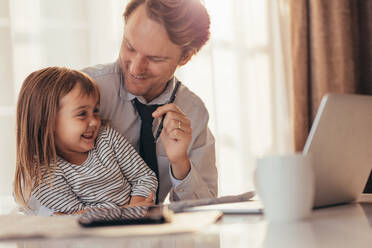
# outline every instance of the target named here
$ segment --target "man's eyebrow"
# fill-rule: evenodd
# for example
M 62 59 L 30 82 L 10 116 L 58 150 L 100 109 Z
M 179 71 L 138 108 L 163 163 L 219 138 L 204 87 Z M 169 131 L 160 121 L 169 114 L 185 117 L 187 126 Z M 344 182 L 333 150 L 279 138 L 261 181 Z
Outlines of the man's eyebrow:
M 153 59 L 166 60 L 170 58 L 166 56 L 152 56 L 150 55 L 146 57 L 148 57 L 148 58 Z
M 151 59 L 155 59 L 166 60 L 170 58 L 171 57 L 166 56 L 154 55 L 147 55 L 146 57 Z M 132 45 L 126 37 L 123 38 L 127 44 L 130 48 L 135 50 Z

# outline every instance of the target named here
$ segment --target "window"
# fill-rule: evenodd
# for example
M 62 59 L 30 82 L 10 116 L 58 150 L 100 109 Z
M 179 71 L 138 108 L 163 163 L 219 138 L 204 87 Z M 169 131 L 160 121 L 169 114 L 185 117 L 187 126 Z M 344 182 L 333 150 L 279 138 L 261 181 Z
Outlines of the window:
M 203 99 L 210 113 L 210 127 L 215 135 L 217 143 L 217 164 L 219 172 L 219 195 L 236 194 L 253 189 L 253 173 L 256 157 L 265 153 L 284 152 L 291 149 L 287 89 L 285 78 L 282 35 L 279 31 L 279 14 L 277 1 L 261 0 L 203 0 L 211 16 L 211 39 L 203 49 L 186 65 L 178 70 L 176 74 L 186 85 Z M 65 66 L 80 69 L 93 64 L 112 62 L 117 59 L 122 36 L 123 23 L 121 14 L 127 2 L 120 0 L 100 1 L 78 0 L 32 0 L 2 0 L 0 4 L 0 77 L 0 154 L 2 161 L 0 176 L 0 196 L 6 199 L 4 207 L 11 206 L 12 183 L 15 163 L 15 108 L 18 91 L 25 77 L 34 70 L 51 65 Z
M 279 7 L 276 1 L 234 0 L 227 1 L 215 0 L 204 0 L 211 17 L 211 39 L 207 46 L 203 48 L 200 54 L 178 72 L 178 76 L 205 101 L 211 115 L 210 126 L 216 136 L 217 148 L 217 155 L 221 195 L 236 194 L 253 189 L 253 173 L 257 156 L 267 153 L 277 153 L 292 150 L 288 106 L 287 87 L 283 63 L 284 59 L 281 46 L 281 38 L 279 30 Z

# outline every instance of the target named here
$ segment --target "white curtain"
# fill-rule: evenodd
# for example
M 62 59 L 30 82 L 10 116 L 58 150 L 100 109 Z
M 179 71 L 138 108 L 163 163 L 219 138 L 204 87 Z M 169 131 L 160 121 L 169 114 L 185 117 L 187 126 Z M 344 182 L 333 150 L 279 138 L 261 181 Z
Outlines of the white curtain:
M 212 39 L 197 57 L 179 71 L 178 75 L 195 91 L 201 96 L 206 103 L 211 115 L 210 127 L 214 132 L 217 142 L 217 154 L 221 195 L 234 194 L 253 189 L 253 173 L 256 158 L 267 153 L 285 153 L 292 150 L 288 90 L 289 85 L 287 67 L 288 63 L 286 54 L 287 48 L 289 37 L 288 18 L 289 14 L 286 1 L 260 0 L 204 0 L 211 16 L 212 30 Z
M 183 82 L 203 99 L 210 113 L 210 127 L 216 136 L 220 195 L 237 194 L 254 188 L 252 174 L 257 156 L 267 153 L 284 153 L 292 150 L 288 90 L 288 32 L 286 21 L 288 17 L 286 1 L 262 0 L 203 0 L 210 13 L 212 25 L 210 42 L 187 65 L 179 69 L 176 74 Z M 121 15 L 127 1 L 119 0 L 0 0 L 0 155 L 1 159 L 0 176 L 0 211 L 12 206 L 11 194 L 15 160 L 15 107 L 18 91 L 25 77 L 34 70 L 51 65 L 67 66 L 77 69 L 94 64 L 112 62 L 117 58 L 122 35 L 123 23 Z

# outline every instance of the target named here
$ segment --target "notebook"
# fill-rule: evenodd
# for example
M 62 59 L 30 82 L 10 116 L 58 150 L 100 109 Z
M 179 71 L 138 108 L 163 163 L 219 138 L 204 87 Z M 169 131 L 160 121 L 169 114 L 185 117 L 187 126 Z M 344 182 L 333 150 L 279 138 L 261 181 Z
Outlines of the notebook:
M 262 214 L 263 212 L 263 206 L 261 201 L 255 200 L 250 200 L 248 201 L 231 203 L 219 204 L 208 205 L 202 206 L 198 206 L 184 209 L 185 212 L 204 211 L 220 211 L 224 214 Z
M 224 213 L 230 212 L 229 208 L 231 208 L 231 212 L 236 211 L 245 211 L 246 205 L 252 202 L 252 198 L 256 195 L 254 191 L 249 191 L 241 194 L 235 195 L 230 195 L 213 198 L 198 199 L 173 202 L 167 205 L 168 208 L 176 213 L 179 212 L 202 211 L 203 210 L 213 210 L 220 211 Z M 253 211 L 257 212 L 256 208 L 257 204 L 253 207 L 249 207 Z

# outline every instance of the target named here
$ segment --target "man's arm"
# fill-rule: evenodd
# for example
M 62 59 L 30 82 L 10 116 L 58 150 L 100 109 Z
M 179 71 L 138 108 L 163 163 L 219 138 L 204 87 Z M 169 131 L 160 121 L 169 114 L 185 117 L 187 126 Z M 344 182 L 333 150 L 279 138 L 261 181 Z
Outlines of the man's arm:
M 218 177 L 215 159 L 215 147 L 214 138 L 209 129 L 207 128 L 198 134 L 199 135 L 191 148 L 189 157 L 191 162 L 191 170 L 186 178 L 174 185 L 171 191 L 170 198 L 171 201 L 176 200 L 199 199 L 206 198 L 212 198 L 217 197 L 218 187 L 218 182 L 217 184 Z
M 214 138 L 207 126 L 208 120 L 208 114 L 206 110 L 198 115 L 194 123 L 194 130 L 191 129 L 191 122 L 179 108 L 174 104 L 168 104 L 158 108 L 154 113 L 153 117 L 158 118 L 165 114 L 164 125 L 163 131 L 160 138 L 170 162 L 170 172 L 173 185 L 170 200 L 180 200 L 204 198 L 217 197 L 217 172 L 215 160 L 215 143 Z M 188 152 L 189 145 L 191 146 Z

